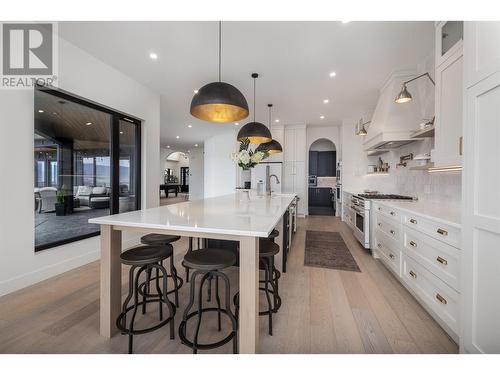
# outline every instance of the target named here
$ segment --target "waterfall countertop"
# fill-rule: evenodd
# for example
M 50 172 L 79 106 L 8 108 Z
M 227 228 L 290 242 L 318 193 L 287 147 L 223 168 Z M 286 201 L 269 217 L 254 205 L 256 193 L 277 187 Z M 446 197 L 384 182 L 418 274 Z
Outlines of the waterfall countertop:
M 183 202 L 170 205 L 146 209 L 90 219 L 89 223 L 105 225 L 110 225 L 151 229 L 172 230 L 197 233 L 206 233 L 258 237 L 267 237 L 277 224 L 297 194 L 274 194 L 270 196 L 258 196 L 250 191 L 248 195 L 244 192 L 236 192 L 235 194 Z

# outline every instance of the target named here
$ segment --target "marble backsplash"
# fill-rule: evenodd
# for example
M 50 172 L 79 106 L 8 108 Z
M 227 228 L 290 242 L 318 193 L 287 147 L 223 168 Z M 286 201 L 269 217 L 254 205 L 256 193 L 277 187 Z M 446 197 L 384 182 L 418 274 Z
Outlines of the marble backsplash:
M 452 204 L 460 204 L 461 200 L 461 194 L 462 176 L 461 172 L 451 172 L 431 173 L 425 170 L 411 170 L 410 167 L 418 165 L 418 161 L 409 161 L 406 167 L 398 166 L 400 156 L 406 155 L 412 152 L 414 156 L 424 153 L 428 153 L 433 147 L 433 141 L 431 139 L 411 144 L 381 155 L 382 160 L 389 163 L 390 167 L 388 175 L 374 176 L 362 176 L 363 186 L 369 189 L 377 190 L 383 193 L 393 193 L 412 196 L 416 197 L 420 200 L 437 201 L 446 202 Z M 376 164 L 378 157 L 370 157 L 369 164 Z

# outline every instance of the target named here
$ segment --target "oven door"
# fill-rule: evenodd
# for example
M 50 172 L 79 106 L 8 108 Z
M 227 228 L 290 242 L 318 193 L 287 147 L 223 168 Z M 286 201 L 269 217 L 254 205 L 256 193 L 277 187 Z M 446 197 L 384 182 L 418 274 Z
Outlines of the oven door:
M 367 242 L 368 225 L 369 227 L 368 221 L 365 216 L 365 212 L 357 209 L 354 209 L 355 218 L 354 223 L 353 233 L 356 238 L 361 244 L 361 245 L 366 248 L 370 246 Z

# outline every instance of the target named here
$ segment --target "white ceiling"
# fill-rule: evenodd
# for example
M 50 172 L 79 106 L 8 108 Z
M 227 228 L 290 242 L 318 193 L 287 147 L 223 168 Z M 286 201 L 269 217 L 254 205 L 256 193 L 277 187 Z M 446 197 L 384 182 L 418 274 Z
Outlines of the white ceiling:
M 375 106 L 381 84 L 393 70 L 415 68 L 416 64 L 432 52 L 434 41 L 434 22 L 352 22 L 346 23 L 336 22 L 223 22 L 223 80 L 240 88 L 252 109 L 253 100 L 251 72 L 260 73 L 257 83 L 257 103 L 256 120 L 268 124 L 268 103 L 274 103 L 273 117 L 283 124 L 339 125 L 342 119 L 371 111 Z M 232 124 L 217 124 L 200 121 L 190 115 L 189 108 L 194 89 L 217 79 L 217 64 L 218 22 L 63 22 L 58 25 L 61 36 L 105 62 L 161 94 L 161 144 L 180 150 L 188 150 L 208 137 L 236 125 Z M 158 55 L 157 61 L 149 58 L 151 51 Z M 333 70 L 337 73 L 335 78 L 328 77 Z M 330 99 L 328 104 L 323 103 L 323 99 Z M 254 116 L 252 111 L 247 121 Z

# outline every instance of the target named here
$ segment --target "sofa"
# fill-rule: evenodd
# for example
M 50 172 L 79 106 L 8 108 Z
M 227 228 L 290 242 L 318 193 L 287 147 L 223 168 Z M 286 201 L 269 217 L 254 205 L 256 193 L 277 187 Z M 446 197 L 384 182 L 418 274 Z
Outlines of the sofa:
M 42 188 L 35 188 L 34 190 L 35 198 L 35 202 L 38 202 L 38 213 L 45 212 L 55 212 L 55 205 L 57 202 L 57 188 L 51 187 L 44 187 Z
M 104 187 L 78 186 L 76 190 L 75 199 L 78 199 L 80 206 L 87 206 L 91 208 L 110 208 L 110 188 Z

